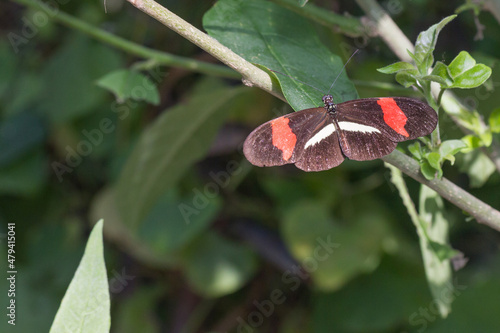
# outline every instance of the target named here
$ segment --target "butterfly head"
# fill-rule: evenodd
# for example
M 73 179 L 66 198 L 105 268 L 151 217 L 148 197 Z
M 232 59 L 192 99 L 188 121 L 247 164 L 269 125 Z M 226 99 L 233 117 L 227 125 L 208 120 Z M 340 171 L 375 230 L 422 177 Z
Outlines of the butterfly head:
M 333 96 L 328 94 L 326 95 L 324 95 L 322 99 L 325 106 L 325 109 L 329 112 L 335 112 L 336 110 L 336 105 L 333 101 Z

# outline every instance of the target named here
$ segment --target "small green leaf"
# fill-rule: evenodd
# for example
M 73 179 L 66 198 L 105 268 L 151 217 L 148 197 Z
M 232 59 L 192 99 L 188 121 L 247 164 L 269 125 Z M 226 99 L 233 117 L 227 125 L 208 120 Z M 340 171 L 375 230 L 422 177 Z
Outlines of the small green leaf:
M 430 240 L 428 243 L 431 250 L 441 262 L 451 259 L 459 254 L 459 251 L 453 249 L 450 245 L 444 244 Z
M 463 149 L 464 152 L 468 152 L 474 149 L 476 149 L 483 146 L 480 138 L 474 135 L 467 135 L 463 137 L 462 137 L 461 141 L 463 141 L 468 149 Z
M 398 72 L 395 77 L 396 81 L 400 84 L 407 88 L 416 84 L 416 78 L 415 76 L 419 73 L 415 70 L 404 70 Z
M 439 170 L 441 166 L 440 161 L 441 163 L 441 156 L 439 153 L 435 152 L 430 152 L 426 157 L 429 163 L 434 169 Z
M 435 179 L 438 172 L 439 171 L 434 168 L 433 168 L 427 160 L 425 160 L 420 163 L 421 169 L 421 171 L 425 178 L 429 180 Z
M 426 75 L 419 78 L 422 80 L 423 80 L 435 82 L 439 83 L 441 86 L 442 87 L 446 87 L 448 84 L 447 80 L 439 76 L 435 75 Z
M 108 333 L 110 328 L 110 304 L 109 289 L 106 270 L 103 253 L 103 240 L 102 236 L 103 222 L 101 219 L 94 227 L 89 237 L 84 255 L 67 290 L 50 330 L 51 333 L 66 332 L 97 332 Z
M 454 78 L 454 83 L 449 88 L 455 88 L 468 89 L 477 87 L 483 84 L 491 75 L 491 68 L 483 64 L 478 64 L 466 71 L 460 75 Z
M 461 51 L 452 61 L 448 66 L 449 72 L 452 77 L 456 77 L 462 74 L 466 71 L 472 68 L 476 65 L 476 61 L 475 60 L 469 53 L 465 51 Z
M 429 69 L 432 65 L 434 60 L 433 55 L 438 36 L 443 27 L 456 17 L 458 15 L 452 15 L 445 18 L 438 23 L 433 25 L 425 31 L 421 32 L 417 38 L 415 45 L 414 59 L 416 63 L 418 69 L 421 75 L 427 75 Z
M 391 74 L 396 73 L 403 70 L 416 70 L 415 66 L 414 65 L 407 62 L 397 62 L 390 65 L 380 68 L 376 69 L 378 71 L 385 74 Z
M 99 79 L 96 83 L 99 86 L 111 92 L 115 95 L 117 102 L 122 103 L 129 99 L 137 101 L 144 101 L 156 105 L 158 105 L 160 101 L 160 96 L 155 84 L 146 76 L 141 73 L 132 70 L 122 69 L 107 74 Z
M 436 62 L 436 64 L 433 69 L 430 75 L 422 77 L 422 79 L 426 79 L 437 82 L 444 88 L 445 88 L 453 84 L 453 79 L 450 74 L 448 68 L 444 63 L 440 62 Z
M 409 145 L 408 148 L 408 149 L 417 160 L 421 160 L 423 157 L 421 146 L 418 142 L 416 142 L 414 143 Z
M 458 153 L 463 149 L 467 147 L 467 145 L 461 140 L 447 140 L 443 142 L 442 143 L 439 148 L 440 155 L 441 155 L 443 159 L 446 159 L 449 160 L 453 165 L 455 160 L 454 155 Z
M 483 64 L 477 64 L 474 58 L 466 51 L 461 51 L 449 65 L 448 68 L 450 74 L 453 79 L 453 84 L 448 87 L 467 89 L 476 87 L 484 83 L 491 75 L 491 68 Z
M 444 156 L 449 155 L 454 155 L 459 152 L 460 152 L 461 149 L 466 147 L 466 146 L 462 140 L 447 140 L 443 142 L 442 142 L 439 149 L 440 153 Z
M 488 120 L 490 128 L 493 133 L 500 133 L 500 107 L 493 110 L 493 111 L 490 115 Z

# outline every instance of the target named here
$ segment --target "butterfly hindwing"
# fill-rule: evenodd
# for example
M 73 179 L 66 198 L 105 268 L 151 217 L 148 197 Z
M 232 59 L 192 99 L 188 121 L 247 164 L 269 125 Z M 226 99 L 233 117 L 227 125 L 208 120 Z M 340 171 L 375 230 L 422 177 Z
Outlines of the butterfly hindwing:
M 345 160 L 341 150 L 337 131 L 331 118 L 328 116 L 317 126 L 315 131 L 308 138 L 303 145 L 303 149 L 295 165 L 299 168 L 305 171 L 320 171 L 330 169 L 339 165 Z

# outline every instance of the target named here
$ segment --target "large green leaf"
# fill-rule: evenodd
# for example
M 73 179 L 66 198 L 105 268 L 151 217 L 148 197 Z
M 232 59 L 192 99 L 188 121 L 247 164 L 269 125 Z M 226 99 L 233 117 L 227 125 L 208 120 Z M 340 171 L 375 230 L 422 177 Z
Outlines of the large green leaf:
M 276 74 L 286 98 L 292 107 L 297 110 L 313 107 L 322 106 L 322 95 L 328 92 L 335 78 L 342 70 L 343 64 L 341 59 L 326 48 L 319 39 L 316 32 L 308 21 L 302 17 L 271 2 L 259 0 L 221 0 L 216 3 L 213 8 L 206 13 L 203 20 L 203 25 L 209 34 L 250 62 L 265 66 L 269 69 L 283 73 L 297 80 L 292 79 L 282 74 Z M 357 98 L 357 93 L 353 85 L 343 71 L 335 85 L 334 90 L 330 92 L 336 102 L 340 102 Z M 299 82 L 301 81 L 313 86 L 318 90 Z
M 105 263 L 104 263 L 102 231 L 103 227 L 103 222 L 101 219 L 95 226 L 90 236 L 82 259 L 73 279 L 68 288 L 57 313 L 50 331 L 51 333 L 64 332 L 87 332 L 97 333 L 101 332 L 105 333 L 109 332 L 110 324 L 110 301 Z
M 186 104 L 179 105 L 163 113 L 150 127 L 146 129 L 136 145 L 124 168 L 117 185 L 117 205 L 127 226 L 133 231 L 137 229 L 142 220 L 161 195 L 175 183 L 191 165 L 203 157 L 210 146 L 213 138 L 231 108 L 229 102 L 236 96 L 242 92 L 242 88 L 229 88 L 223 87 L 194 94 Z

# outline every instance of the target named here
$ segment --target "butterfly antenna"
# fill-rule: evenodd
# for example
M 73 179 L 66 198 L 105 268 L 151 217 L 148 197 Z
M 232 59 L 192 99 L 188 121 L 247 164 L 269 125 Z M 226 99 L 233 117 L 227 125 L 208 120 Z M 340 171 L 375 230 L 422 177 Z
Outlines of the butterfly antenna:
M 349 58 L 343 66 L 341 70 L 338 74 L 334 81 L 329 89 L 327 94 L 331 93 L 330 92 L 337 80 L 340 76 L 344 70 L 347 65 L 356 53 L 358 53 L 359 49 L 356 49 Z
M 272 70 L 270 69 L 271 72 L 277 73 L 288 77 L 292 79 L 293 80 L 297 81 L 310 87 L 316 90 L 322 92 L 320 93 L 324 93 L 325 92 L 305 82 L 286 74 L 280 72 L 275 70 Z

